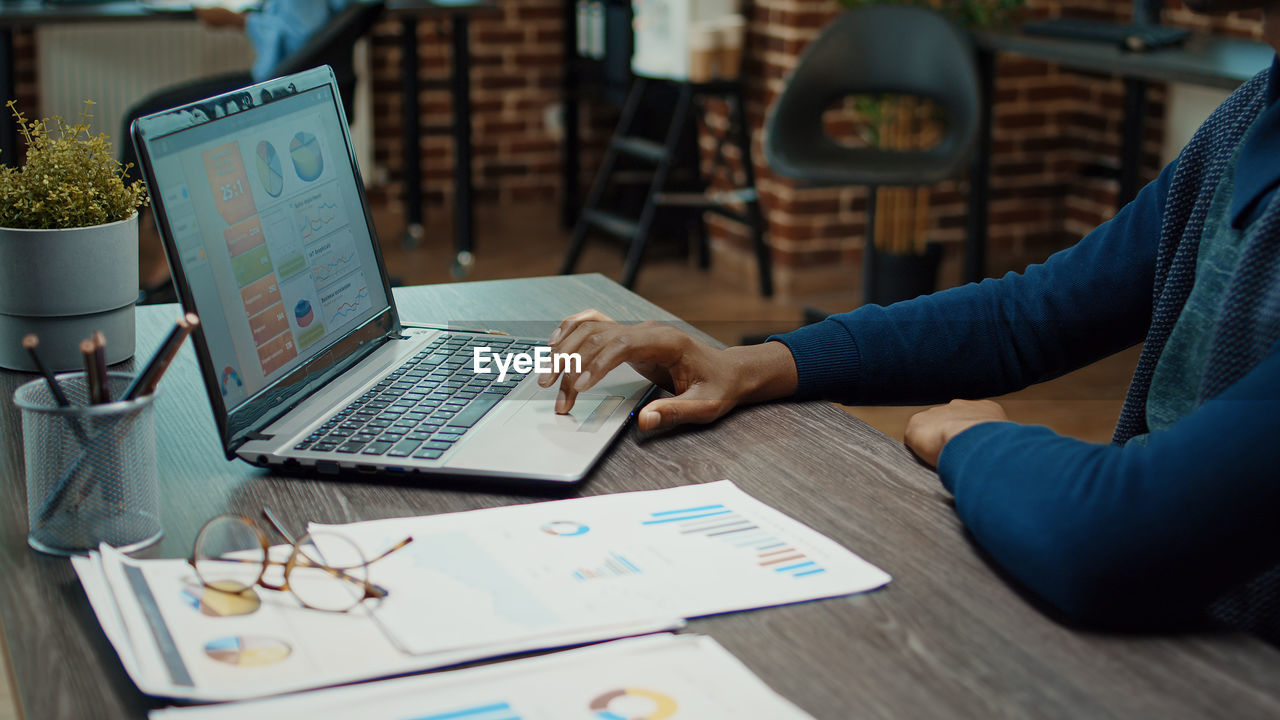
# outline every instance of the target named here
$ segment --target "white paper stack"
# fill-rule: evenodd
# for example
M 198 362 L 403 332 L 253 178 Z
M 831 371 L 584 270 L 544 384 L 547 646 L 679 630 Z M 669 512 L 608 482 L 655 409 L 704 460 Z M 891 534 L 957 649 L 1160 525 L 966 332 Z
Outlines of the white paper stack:
M 700 720 L 812 720 L 810 716 L 773 691 L 713 639 L 704 636 L 663 634 L 612 642 L 581 649 L 462 670 L 335 688 L 271 699 L 192 708 L 158 710 L 150 713 L 151 720 L 273 720 L 284 717 L 353 717 L 369 720 L 416 718 L 420 720 L 501 720 L 662 718 Z
M 322 527 L 354 541 L 369 558 L 410 535 L 414 542 L 372 565 L 369 579 L 389 590 L 389 597 L 341 615 L 302 608 L 290 594 L 257 589 L 261 603 L 239 604 L 201 586 L 189 565 L 183 560 L 134 561 L 107 548 L 74 564 L 101 624 L 138 688 L 151 695 L 198 700 L 239 700 L 388 676 L 530 650 L 556 648 L 680 627 L 684 618 L 846 595 L 879 587 L 891 578 L 831 540 L 745 494 L 728 480 L 704 485 L 522 505 L 450 514 Z

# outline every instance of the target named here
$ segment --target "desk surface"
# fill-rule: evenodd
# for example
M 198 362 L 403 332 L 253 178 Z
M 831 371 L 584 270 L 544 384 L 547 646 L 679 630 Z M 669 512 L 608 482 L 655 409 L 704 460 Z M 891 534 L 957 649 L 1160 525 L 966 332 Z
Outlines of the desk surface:
M 1021 54 L 1079 69 L 1152 81 L 1189 83 L 1232 90 L 1270 65 L 1276 52 L 1268 44 L 1244 39 L 1193 34 L 1183 45 L 1144 52 L 1127 52 L 1110 43 L 1032 35 L 1016 31 L 979 30 L 972 32 L 978 47 L 985 50 Z
M 1280 717 L 1280 650 L 1242 636 L 1128 637 L 1072 631 L 1051 620 L 1013 589 L 968 541 L 935 474 L 923 468 L 898 444 L 827 403 L 765 405 L 737 412 L 712 427 L 641 440 L 632 427 L 577 492 L 584 495 L 659 488 L 731 478 L 748 492 L 845 545 L 895 576 L 888 588 L 868 594 L 692 621 L 689 630 L 712 635 L 782 694 L 820 719 L 843 720 L 852 717 Z M 138 717 L 151 703 L 132 686 L 100 630 L 67 561 L 38 555 L 25 546 L 26 510 L 18 413 L 7 398 L 27 376 L 0 372 L 0 464 L 0 614 L 18 696 L 29 718 L 78 717 L 91 707 L 95 717 Z M 359 481 L 288 479 L 223 458 L 189 345 L 166 376 L 157 403 L 163 540 L 150 556 L 186 557 L 200 524 L 218 512 L 254 514 L 267 503 L 294 528 L 306 521 L 339 522 L 490 507 L 531 500 L 525 496 Z M 486 318 L 553 322 L 568 313 L 591 305 L 623 320 L 675 320 L 672 316 L 598 275 L 407 288 L 395 294 L 406 319 Z M 144 356 L 157 345 L 176 313 L 174 305 L 138 308 L 138 347 Z

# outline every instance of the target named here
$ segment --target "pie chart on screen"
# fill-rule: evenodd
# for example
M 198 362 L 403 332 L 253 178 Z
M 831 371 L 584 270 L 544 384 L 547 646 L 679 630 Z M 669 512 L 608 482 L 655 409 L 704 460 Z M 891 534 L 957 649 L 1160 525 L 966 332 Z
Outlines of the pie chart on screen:
M 256 165 L 260 181 L 265 190 L 272 197 L 277 197 L 283 192 L 283 176 L 279 157 L 273 145 L 266 141 L 262 141 L 257 145 L 256 156 Z
M 309 182 L 316 180 L 323 171 L 323 161 L 318 141 L 314 135 L 301 130 L 293 138 L 290 144 L 290 153 L 296 174 L 304 181 Z
M 298 301 L 294 308 L 294 316 L 299 328 L 304 328 L 312 324 L 315 318 L 312 305 L 307 300 L 303 299 Z

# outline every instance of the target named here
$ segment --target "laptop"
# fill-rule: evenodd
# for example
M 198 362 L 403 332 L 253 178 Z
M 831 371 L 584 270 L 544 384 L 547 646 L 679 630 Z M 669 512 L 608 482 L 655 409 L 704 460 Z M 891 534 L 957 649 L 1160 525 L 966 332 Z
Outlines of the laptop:
M 544 366 L 553 362 L 539 339 L 442 330 L 458 318 L 421 318 L 436 328 L 403 323 L 395 307 L 332 69 L 321 67 L 138 119 L 131 128 L 177 293 L 184 308 L 202 318 L 193 342 L 226 455 L 259 465 L 313 474 L 452 475 L 564 484 L 583 480 L 653 386 L 628 367 L 620 367 L 577 401 L 570 416 L 553 413 L 557 388 L 540 388 L 523 355 Z

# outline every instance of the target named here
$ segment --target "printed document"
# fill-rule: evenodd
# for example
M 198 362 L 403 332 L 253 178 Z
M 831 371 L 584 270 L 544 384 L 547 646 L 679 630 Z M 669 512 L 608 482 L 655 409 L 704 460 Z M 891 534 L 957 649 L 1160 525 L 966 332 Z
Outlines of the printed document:
M 237 596 L 204 587 L 185 560 L 133 560 L 107 547 L 73 563 L 101 625 L 139 689 L 151 695 L 196 700 L 240 700 L 389 676 L 533 650 L 557 648 L 681 627 L 685 618 L 847 595 L 880 587 L 890 580 L 888 575 L 826 537 L 744 493 L 729 481 L 651 491 L 616 494 L 445 514 L 311 528 L 344 536 L 371 558 L 409 535 L 413 542 L 370 566 L 369 579 L 389 592 L 385 599 L 367 601 L 346 614 L 305 609 L 290 593 L 259 589 Z M 325 533 L 315 534 L 322 551 Z
M 284 717 L 351 717 L 366 720 L 560 720 L 568 718 L 615 720 L 630 718 L 710 720 L 813 720 L 810 716 L 779 696 L 714 640 L 705 636 L 660 634 L 474 668 L 324 690 L 250 702 L 153 711 L 150 720 L 273 720 Z
M 641 618 L 668 617 L 689 618 L 852 594 L 885 585 L 891 577 L 828 538 L 759 501 L 728 480 L 706 484 L 495 508 L 445 515 L 386 520 L 311 528 L 336 532 L 354 541 L 369 556 L 409 535 L 415 542 L 378 563 L 378 578 L 424 590 L 420 593 L 394 593 L 378 608 L 378 616 L 408 652 L 425 653 L 528 635 L 564 632 L 577 624 L 608 625 Z

